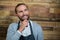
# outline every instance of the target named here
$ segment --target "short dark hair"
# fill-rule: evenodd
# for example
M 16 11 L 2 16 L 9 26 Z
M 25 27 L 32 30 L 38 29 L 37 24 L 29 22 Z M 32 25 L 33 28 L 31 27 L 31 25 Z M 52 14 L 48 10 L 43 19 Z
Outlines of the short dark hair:
M 17 13 L 17 7 L 21 5 L 25 5 L 28 9 L 28 6 L 24 3 L 20 3 L 16 5 L 15 10 L 16 15 Z

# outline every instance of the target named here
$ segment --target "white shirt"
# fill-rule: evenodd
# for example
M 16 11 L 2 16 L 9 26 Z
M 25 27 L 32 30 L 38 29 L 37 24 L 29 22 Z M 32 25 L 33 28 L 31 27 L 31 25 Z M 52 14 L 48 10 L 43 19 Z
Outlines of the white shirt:
M 18 33 L 19 33 L 24 36 L 32 35 L 31 34 L 31 32 L 29 23 L 28 22 L 28 27 L 24 27 L 26 28 L 22 31 L 22 34 L 18 29 Z M 30 21 L 31 23 L 33 22 L 31 21 Z

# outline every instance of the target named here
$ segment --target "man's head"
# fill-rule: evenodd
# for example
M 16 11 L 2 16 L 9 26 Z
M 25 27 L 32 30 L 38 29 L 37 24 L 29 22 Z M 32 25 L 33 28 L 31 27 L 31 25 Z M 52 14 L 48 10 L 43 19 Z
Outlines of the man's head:
M 25 20 L 25 19 L 29 20 L 29 10 L 27 5 L 23 3 L 18 4 L 15 8 L 15 12 L 17 16 L 18 16 L 21 21 Z

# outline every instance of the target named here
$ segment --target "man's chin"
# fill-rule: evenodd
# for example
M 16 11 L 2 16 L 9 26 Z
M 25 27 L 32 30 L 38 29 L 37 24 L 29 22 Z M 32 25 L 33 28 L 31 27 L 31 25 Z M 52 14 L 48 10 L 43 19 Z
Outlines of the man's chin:
M 30 19 L 20 19 L 21 21 L 28 20 Z
M 18 18 L 22 21 L 27 20 L 29 20 L 29 17 L 24 17 L 26 18 L 22 17 L 24 18 Z

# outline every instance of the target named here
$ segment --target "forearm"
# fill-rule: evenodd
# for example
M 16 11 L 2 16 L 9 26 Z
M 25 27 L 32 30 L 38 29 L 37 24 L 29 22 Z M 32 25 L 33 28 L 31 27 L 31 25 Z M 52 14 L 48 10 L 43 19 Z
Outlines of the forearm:
M 38 30 L 38 40 L 44 40 L 44 36 L 43 31 L 41 27 L 39 27 Z M 40 31 L 39 32 L 39 30 L 40 30 Z
M 15 34 L 9 33 L 8 32 L 6 40 L 18 40 L 20 37 L 21 35 L 17 30 Z

